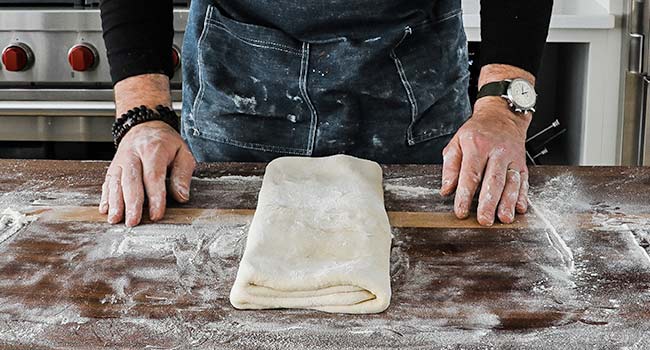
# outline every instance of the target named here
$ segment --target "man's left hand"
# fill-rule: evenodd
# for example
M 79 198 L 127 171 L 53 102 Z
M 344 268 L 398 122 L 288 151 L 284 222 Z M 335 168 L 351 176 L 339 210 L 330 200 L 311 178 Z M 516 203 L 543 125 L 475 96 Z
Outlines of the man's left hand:
M 516 213 L 526 213 L 528 205 L 528 170 L 526 164 L 525 143 L 527 130 L 533 115 L 512 112 L 506 101 L 500 97 L 483 97 L 476 102 L 473 115 L 457 132 L 443 152 L 443 168 L 441 194 L 446 196 L 456 192 L 454 204 L 455 215 L 461 219 L 467 218 L 475 193 L 480 188 L 477 217 L 479 224 L 489 226 L 493 224 L 496 216 L 503 223 L 512 223 Z M 507 70 L 515 67 L 499 65 L 484 67 L 481 74 L 483 81 L 496 80 L 494 75 L 513 74 Z

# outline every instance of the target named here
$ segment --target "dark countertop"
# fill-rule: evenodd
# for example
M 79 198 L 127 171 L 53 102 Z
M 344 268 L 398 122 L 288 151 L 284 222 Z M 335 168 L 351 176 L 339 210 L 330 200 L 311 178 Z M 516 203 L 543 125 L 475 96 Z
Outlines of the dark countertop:
M 181 348 L 331 349 L 338 348 L 537 348 L 650 347 L 650 193 L 650 168 L 594 167 L 540 167 L 531 169 L 532 211 L 512 225 L 478 226 L 473 218 L 459 222 L 451 216 L 452 199 L 439 197 L 439 166 L 384 166 L 386 206 L 394 226 L 391 265 L 393 297 L 388 311 L 375 315 L 337 315 L 301 310 L 237 311 L 227 301 L 264 171 L 264 164 L 201 164 L 195 173 L 190 204 L 170 204 L 169 216 L 162 223 L 142 225 L 131 229 L 106 223 L 96 209 L 107 162 L 22 161 L 0 160 L 0 346 L 4 348 L 117 347 L 162 349 Z

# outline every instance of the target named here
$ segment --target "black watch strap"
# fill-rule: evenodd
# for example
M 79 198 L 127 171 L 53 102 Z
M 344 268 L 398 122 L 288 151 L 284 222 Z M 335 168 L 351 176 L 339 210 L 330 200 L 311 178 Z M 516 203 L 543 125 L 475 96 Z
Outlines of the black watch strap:
M 502 96 L 507 95 L 507 92 L 510 85 L 510 81 L 505 80 L 503 81 L 493 82 L 485 84 L 480 90 L 477 95 L 477 99 L 488 96 Z

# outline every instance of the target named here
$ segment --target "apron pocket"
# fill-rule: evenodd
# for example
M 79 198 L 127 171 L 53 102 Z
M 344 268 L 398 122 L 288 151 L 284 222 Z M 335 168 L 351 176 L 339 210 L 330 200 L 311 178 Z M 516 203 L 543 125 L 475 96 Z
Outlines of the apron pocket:
M 309 45 L 293 39 L 279 30 L 239 22 L 225 16 L 214 6 L 210 5 L 207 10 L 203 31 L 198 42 L 199 89 L 192 108 L 191 119 L 194 126 L 190 132 L 195 136 L 250 149 L 308 156 L 312 151 L 316 125 L 316 115 L 305 89 L 307 60 Z
M 410 109 L 410 123 L 406 133 L 409 146 L 414 144 L 454 133 L 471 114 L 471 107 L 468 95 L 469 73 L 467 50 L 467 41 L 462 22 L 462 14 L 459 8 L 453 11 L 448 11 L 436 17 L 434 21 L 429 21 L 410 27 L 406 27 L 402 38 L 390 53 L 406 92 Z

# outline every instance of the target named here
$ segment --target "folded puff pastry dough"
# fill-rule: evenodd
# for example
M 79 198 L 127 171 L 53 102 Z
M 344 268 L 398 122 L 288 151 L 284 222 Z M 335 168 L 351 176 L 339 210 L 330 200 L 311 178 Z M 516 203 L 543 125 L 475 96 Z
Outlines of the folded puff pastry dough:
M 240 309 L 293 308 L 313 309 L 336 313 L 379 313 L 388 307 L 391 295 L 389 269 L 391 236 L 390 227 L 383 200 L 382 171 L 378 163 L 343 155 L 319 158 L 287 157 L 275 159 L 267 166 L 258 200 L 257 208 L 249 230 L 246 246 L 230 296 L 231 305 Z

